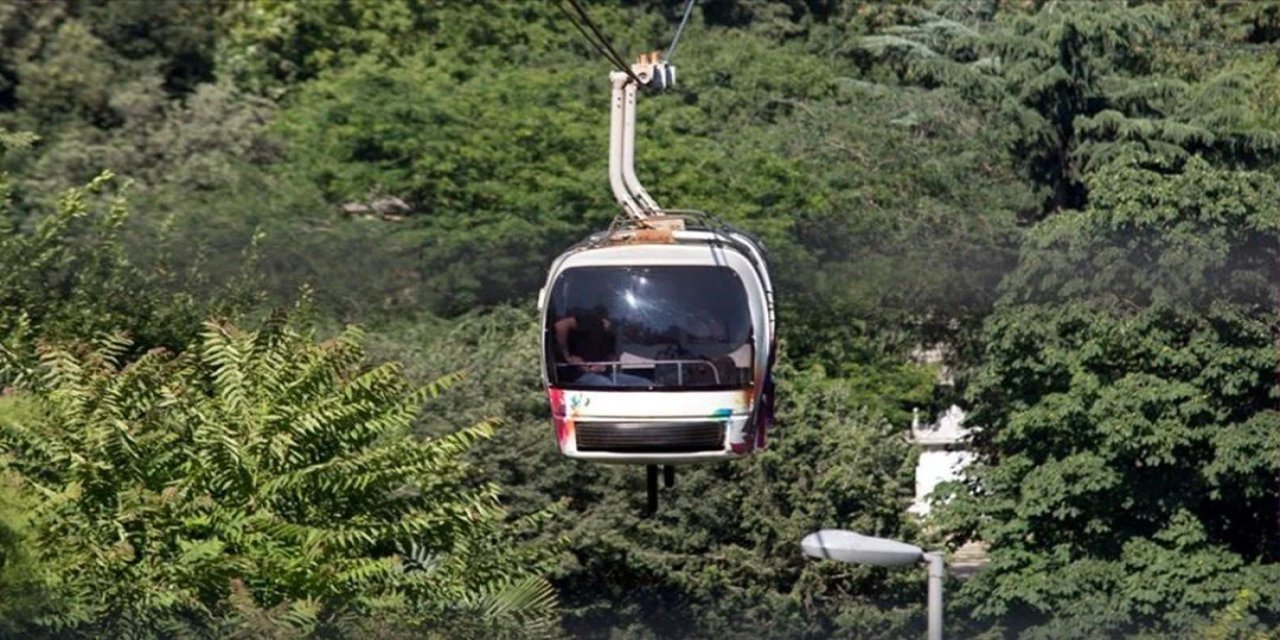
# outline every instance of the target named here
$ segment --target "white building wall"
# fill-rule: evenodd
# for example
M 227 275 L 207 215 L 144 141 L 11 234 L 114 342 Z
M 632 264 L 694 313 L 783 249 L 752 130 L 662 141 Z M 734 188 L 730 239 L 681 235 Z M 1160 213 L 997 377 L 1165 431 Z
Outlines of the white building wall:
M 969 431 L 963 425 L 965 414 L 959 406 L 952 405 L 932 422 L 922 422 L 918 413 L 912 424 L 912 438 L 923 447 L 915 473 L 915 498 L 909 510 L 922 516 L 929 513 L 928 497 L 941 482 L 960 479 L 962 469 L 973 460 L 973 454 L 964 448 L 962 441 Z

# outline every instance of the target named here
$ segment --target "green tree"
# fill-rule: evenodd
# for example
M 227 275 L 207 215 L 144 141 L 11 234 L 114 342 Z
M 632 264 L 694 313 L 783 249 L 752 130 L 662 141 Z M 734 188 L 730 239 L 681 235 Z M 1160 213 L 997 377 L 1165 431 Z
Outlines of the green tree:
M 969 490 L 959 492 L 950 508 L 951 526 L 991 543 L 991 565 L 965 587 L 964 595 L 979 616 L 1048 637 L 1127 633 L 1147 627 L 1159 633 L 1186 632 L 1198 617 L 1231 604 L 1240 588 L 1259 595 L 1250 610 L 1276 612 L 1279 563 L 1275 480 L 1280 470 L 1280 415 L 1277 411 L 1277 286 L 1273 276 L 1280 219 L 1274 182 L 1263 174 L 1217 169 L 1193 157 L 1180 173 L 1168 175 L 1135 166 L 1113 165 L 1089 178 L 1092 205 L 1081 214 L 1047 221 L 1033 232 L 996 312 L 986 323 L 984 359 L 970 387 L 978 461 L 969 472 Z
M 344 203 L 365 204 L 390 195 L 405 200 L 410 210 L 397 232 L 418 246 L 429 309 L 455 314 L 479 304 L 491 304 L 537 288 L 541 267 L 560 245 L 587 231 L 589 221 L 607 222 L 604 187 L 593 189 L 589 172 L 601 163 L 581 160 L 583 149 L 592 147 L 606 115 L 572 99 L 584 78 L 579 71 L 568 75 L 549 70 L 500 70 L 463 83 L 434 66 L 387 67 L 368 60 L 313 83 L 281 117 L 280 128 L 290 143 L 291 161 L 282 169 L 300 181 L 316 184 L 334 212 Z
M 166 97 L 158 77 L 148 77 L 118 89 L 111 100 L 121 117 L 120 124 L 111 128 L 76 127 L 64 129 L 51 138 L 23 173 L 22 192 L 29 208 L 39 207 L 69 187 L 86 183 L 105 166 L 132 183 L 132 198 L 153 228 L 169 213 L 181 213 L 183 217 L 208 216 L 208 201 L 222 199 L 238 187 L 241 174 L 259 170 L 279 157 L 278 143 L 268 137 L 267 128 L 276 108 L 267 100 L 239 93 L 227 83 L 204 83 L 178 101 Z M 202 211 L 187 210 L 198 204 Z
M 217 16 L 230 4 L 216 0 L 177 3 L 115 2 L 99 0 L 82 0 L 72 5 L 100 39 L 126 60 L 143 60 L 155 65 L 163 81 L 163 87 L 170 95 L 181 96 L 194 91 L 198 85 L 214 79 L 215 45 L 219 33 L 216 27 Z
M 20 477 L 6 469 L 0 472 L 0 604 L 0 635 L 17 636 L 22 629 L 23 621 L 33 619 L 44 609 L 50 594 L 43 581 L 45 575 L 44 568 L 38 564 L 26 542 L 31 533 L 30 517 L 38 501 L 24 491 Z M 0 397 L 0 423 L 30 418 L 29 407 L 9 391 Z
M 10 267 L 0 273 L 0 377 L 7 380 L 15 370 L 5 366 L 33 362 L 37 339 L 87 339 L 101 333 L 124 331 L 134 338 L 135 355 L 154 347 L 180 348 L 197 334 L 204 313 L 234 314 L 246 309 L 256 301 L 250 275 L 254 264 L 251 252 L 243 256 L 239 277 L 222 288 L 211 284 L 196 270 L 173 270 L 166 251 L 170 240 L 160 237 L 154 260 L 132 260 L 121 234 L 130 213 L 123 193 L 112 193 L 113 176 L 105 172 L 84 187 L 64 191 L 55 209 L 39 217 L 30 230 L 16 228 L 7 190 L 0 193 L 0 259 Z M 202 290 L 198 298 L 191 292 Z
M 1030 183 L 1046 191 L 1041 216 L 1063 209 L 1079 209 L 1087 203 L 1086 173 L 1092 166 L 1119 158 L 1159 167 L 1175 166 L 1194 153 L 1248 168 L 1273 159 L 1280 146 L 1280 137 L 1240 116 L 1239 102 L 1247 99 L 1247 85 L 1237 73 L 1223 73 L 1192 86 L 1182 77 L 1164 74 L 1157 68 L 1160 39 L 1176 29 L 1164 7 L 1151 5 L 1130 6 L 1120 3 L 1047 3 L 1035 13 L 1001 13 L 993 22 L 976 24 L 925 11 L 880 34 L 863 39 L 859 58 L 866 69 L 883 62 L 898 79 L 933 87 L 948 86 L 959 89 L 993 115 L 1009 150 Z
M 435 396 L 447 380 L 415 390 L 400 375 L 396 365 L 365 366 L 360 332 L 351 328 L 323 344 L 298 320 L 277 315 L 255 332 L 211 321 L 189 351 L 177 354 L 157 349 L 125 365 L 128 341 L 114 334 L 89 344 L 47 345 L 20 399 L 31 407 L 25 415 L 6 414 L 0 433 L 5 465 L 34 505 L 22 547 L 39 561 L 49 597 L 39 615 L 5 622 L 34 636 L 209 634 L 272 622 L 279 632 L 363 634 L 377 628 L 471 635 L 548 633 L 555 628 L 554 594 L 541 576 L 554 549 L 520 542 L 521 532 L 542 522 L 545 512 L 507 524 L 496 484 L 480 481 L 462 456 L 494 428 L 487 421 L 428 441 L 411 437 L 407 430 L 424 400 Z
M 438 60 L 450 73 L 462 78 L 479 74 L 495 63 L 525 66 L 544 59 L 548 55 L 580 61 L 583 55 L 594 56 L 595 52 L 566 25 L 552 3 L 534 2 L 512 3 L 492 0 L 463 4 L 441 0 L 335 0 L 304 5 L 263 0 L 253 0 L 231 4 L 219 17 L 218 71 L 252 92 L 281 93 L 328 72 L 348 67 L 365 58 L 392 65 L 421 53 Z M 606 22 L 635 18 L 635 12 L 607 6 L 592 8 L 598 18 Z

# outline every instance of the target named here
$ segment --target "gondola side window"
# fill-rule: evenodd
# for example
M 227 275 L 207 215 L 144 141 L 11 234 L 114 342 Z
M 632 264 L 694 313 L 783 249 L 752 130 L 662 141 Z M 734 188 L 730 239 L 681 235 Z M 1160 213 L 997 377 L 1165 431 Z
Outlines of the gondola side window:
M 549 378 L 555 386 L 574 388 L 671 389 L 739 389 L 751 385 L 754 359 L 750 310 L 743 285 L 736 271 L 724 266 L 657 266 L 649 267 L 581 267 L 565 270 L 554 283 L 549 299 L 546 322 Z

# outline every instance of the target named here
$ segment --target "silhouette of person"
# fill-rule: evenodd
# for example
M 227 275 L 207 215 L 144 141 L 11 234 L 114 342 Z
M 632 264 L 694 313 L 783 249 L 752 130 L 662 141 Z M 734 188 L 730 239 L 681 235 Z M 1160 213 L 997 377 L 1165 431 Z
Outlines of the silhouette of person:
M 618 355 L 617 338 L 606 308 L 602 305 L 596 305 L 590 309 L 572 308 L 568 314 L 554 323 L 556 349 L 563 362 L 575 365 L 579 373 L 573 382 L 580 385 L 597 386 L 648 386 L 652 382 L 642 377 L 617 371 Z

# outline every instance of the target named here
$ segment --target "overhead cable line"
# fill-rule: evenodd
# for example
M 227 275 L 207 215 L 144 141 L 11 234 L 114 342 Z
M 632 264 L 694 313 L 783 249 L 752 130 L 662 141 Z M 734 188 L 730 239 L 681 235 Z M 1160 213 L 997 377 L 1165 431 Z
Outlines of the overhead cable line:
M 675 33 L 671 44 L 666 53 L 663 59 L 664 62 L 669 62 L 674 55 L 681 35 L 691 14 L 692 9 L 697 0 L 688 0 L 684 13 Z
M 598 51 L 601 47 L 608 52 L 602 51 L 600 52 L 619 69 L 629 75 L 638 86 L 645 86 L 644 82 L 635 74 L 620 55 L 613 48 L 609 41 L 595 24 L 577 0 L 568 0 L 570 4 L 578 14 L 591 32 L 595 35 L 597 40 L 592 40 L 593 44 L 596 44 Z
M 607 51 L 609 56 L 614 63 L 625 67 L 625 61 L 612 46 L 608 39 L 596 25 L 584 8 L 578 0 L 568 0 L 569 3 L 577 13 L 587 27 L 594 35 L 597 40 Z
M 622 65 L 609 54 L 600 43 L 599 44 L 574 16 L 562 3 L 556 2 L 557 6 L 566 18 L 591 45 L 595 48 L 597 52 L 609 62 L 611 66 L 622 68 Z

